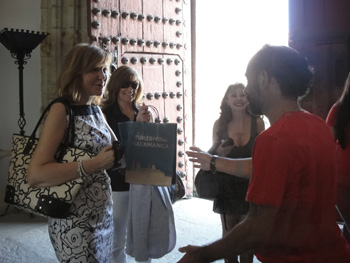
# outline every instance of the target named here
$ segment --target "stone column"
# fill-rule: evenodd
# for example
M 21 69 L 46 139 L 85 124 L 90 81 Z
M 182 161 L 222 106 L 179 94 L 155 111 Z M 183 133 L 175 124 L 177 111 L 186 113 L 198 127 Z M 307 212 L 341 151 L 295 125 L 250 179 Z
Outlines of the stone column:
M 42 110 L 55 96 L 56 86 L 56 82 L 60 72 L 62 63 L 69 50 L 75 45 L 82 42 L 89 43 L 87 19 L 87 0 L 41 0 L 41 28 L 42 32 L 46 32 L 50 34 L 41 44 L 41 58 L 42 94 L 41 92 Z

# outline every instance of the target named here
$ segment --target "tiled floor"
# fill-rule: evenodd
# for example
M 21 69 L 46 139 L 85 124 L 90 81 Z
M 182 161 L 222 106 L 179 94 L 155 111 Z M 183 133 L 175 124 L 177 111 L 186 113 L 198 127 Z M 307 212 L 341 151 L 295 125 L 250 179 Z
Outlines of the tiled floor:
M 33 217 L 23 212 L 10 208 L 7 214 L 0 218 L 0 263 L 46 263 L 57 262 L 48 237 L 46 219 L 39 217 Z M 221 237 L 221 227 L 219 215 L 212 212 L 212 202 L 196 198 L 179 200 L 174 206 L 175 220 L 177 232 L 177 243 L 175 249 L 170 253 L 160 259 L 152 260 L 152 263 L 175 263 L 183 256 L 177 249 L 188 244 L 199 245 L 206 244 Z M 129 257 L 129 263 L 134 263 L 133 258 Z M 259 262 L 256 258 L 253 263 Z M 222 263 L 222 260 L 216 262 Z

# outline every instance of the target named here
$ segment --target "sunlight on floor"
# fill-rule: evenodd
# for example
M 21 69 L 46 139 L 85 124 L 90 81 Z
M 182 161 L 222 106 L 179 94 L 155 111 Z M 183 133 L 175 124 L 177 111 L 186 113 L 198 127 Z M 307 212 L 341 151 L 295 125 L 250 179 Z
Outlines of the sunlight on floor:
M 197 46 L 196 50 L 197 54 L 197 60 L 196 99 L 195 108 L 196 114 L 196 133 L 195 144 L 204 150 L 208 150 L 212 142 L 212 128 L 215 120 L 219 117 L 221 100 L 227 87 L 232 83 L 239 82 L 246 84 L 245 71 L 248 62 L 252 55 L 266 43 L 278 45 L 288 45 L 288 0 L 217 0 L 214 5 L 209 1 L 197 1 Z

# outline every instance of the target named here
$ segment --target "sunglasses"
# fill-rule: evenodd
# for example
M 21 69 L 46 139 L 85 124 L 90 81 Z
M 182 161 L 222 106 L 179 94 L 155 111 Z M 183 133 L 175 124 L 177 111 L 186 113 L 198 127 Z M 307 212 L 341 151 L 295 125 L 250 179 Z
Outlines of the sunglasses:
M 131 85 L 132 89 L 133 89 L 135 90 L 139 88 L 139 83 L 136 81 L 132 82 L 128 82 L 121 86 L 123 87 L 120 88 L 124 89 L 129 88 Z

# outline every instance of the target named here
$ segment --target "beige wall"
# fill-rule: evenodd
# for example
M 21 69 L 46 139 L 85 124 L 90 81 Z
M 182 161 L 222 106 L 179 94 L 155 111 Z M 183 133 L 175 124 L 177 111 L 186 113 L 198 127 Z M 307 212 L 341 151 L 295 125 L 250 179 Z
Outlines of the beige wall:
M 14 62 L 15 61 L 11 56 L 9 51 L 0 43 L 0 149 L 5 150 L 10 150 L 11 146 L 11 138 L 13 133 L 19 133 L 20 130 L 17 123 L 19 116 L 19 92 L 18 69 Z M 0 30 L 4 28 L 24 29 L 29 30 L 40 31 L 41 23 L 40 4 L 41 0 L 0 0 Z M 25 118 L 27 123 L 24 129 L 27 135 L 33 130 L 36 120 L 38 119 L 41 105 L 41 90 L 40 55 L 40 45 L 31 54 L 32 56 L 24 67 L 24 104 Z M 1 157 L 3 152 L 0 151 L 0 215 L 5 211 L 6 205 L 3 201 L 5 188 L 7 179 L 7 172 L 9 159 L 8 156 Z

